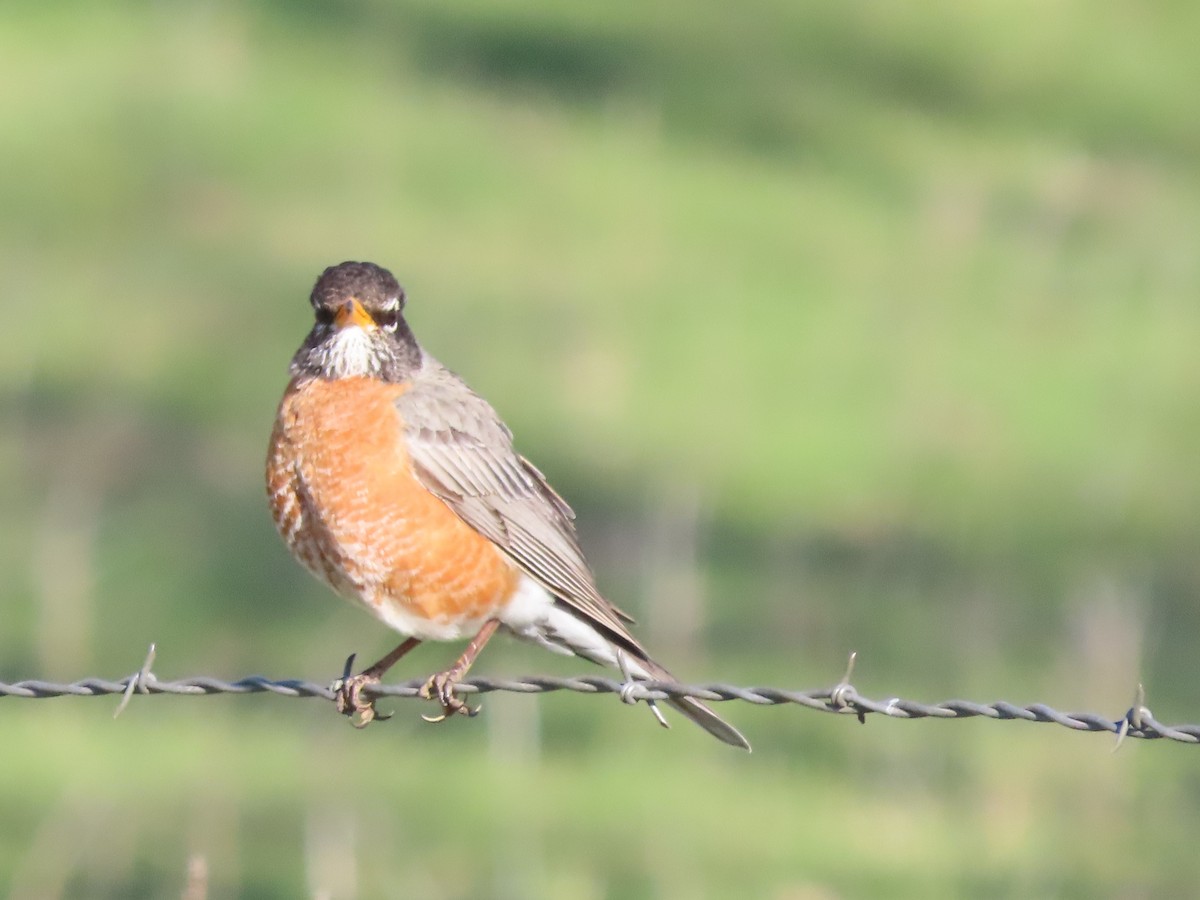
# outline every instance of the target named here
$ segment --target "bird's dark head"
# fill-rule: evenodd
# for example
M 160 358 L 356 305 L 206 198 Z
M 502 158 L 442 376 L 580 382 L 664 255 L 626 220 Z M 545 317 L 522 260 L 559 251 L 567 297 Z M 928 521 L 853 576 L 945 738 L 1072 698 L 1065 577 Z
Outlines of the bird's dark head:
M 310 297 L 318 323 L 342 326 L 353 324 L 363 327 L 390 327 L 397 322 L 405 302 L 404 292 L 390 271 L 371 263 L 359 262 L 344 262 L 326 269 L 317 280 Z
M 401 381 L 420 361 L 420 350 L 402 315 L 405 299 L 404 291 L 389 271 L 370 262 L 344 262 L 326 269 L 317 280 L 310 297 L 316 323 L 292 362 L 292 375 L 309 375 L 329 379 L 349 377 L 373 377 L 388 381 Z

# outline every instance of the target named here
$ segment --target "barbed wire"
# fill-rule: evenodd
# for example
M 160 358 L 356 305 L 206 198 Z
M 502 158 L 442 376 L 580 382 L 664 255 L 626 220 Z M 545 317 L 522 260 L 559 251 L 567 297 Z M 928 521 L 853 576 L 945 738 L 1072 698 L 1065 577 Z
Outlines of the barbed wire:
M 1019 705 L 1003 701 L 986 703 L 957 699 L 928 704 L 896 697 L 881 701 L 862 696 L 850 682 L 857 655 L 852 653 L 843 679 L 831 688 L 795 691 L 771 687 L 744 687 L 721 683 L 691 685 L 657 681 L 625 682 L 598 676 L 565 677 L 531 676 L 516 678 L 475 677 L 457 684 L 456 691 L 465 695 L 498 692 L 533 694 L 567 691 L 585 694 L 617 694 L 625 703 L 688 697 L 711 702 L 736 700 L 763 706 L 794 705 L 822 712 L 855 715 L 862 723 L 870 713 L 900 719 L 962 719 L 982 717 L 987 719 L 1052 723 L 1072 730 L 1115 734 L 1118 747 L 1124 738 L 1165 739 L 1187 744 L 1200 744 L 1200 724 L 1166 725 L 1156 720 L 1144 704 L 1145 690 L 1139 683 L 1133 706 L 1117 721 L 1092 712 L 1063 712 L 1041 703 Z M 270 693 L 278 696 L 335 700 L 335 686 L 297 679 L 277 680 L 255 675 L 229 681 L 203 675 L 162 681 L 151 670 L 156 650 L 153 645 L 140 671 L 115 681 L 90 676 L 67 684 L 33 679 L 0 684 L 0 697 L 39 699 L 68 696 L 87 697 L 123 695 L 114 716 L 122 712 L 134 693 L 191 696 Z M 416 678 L 407 682 L 366 686 L 364 694 L 374 697 L 417 698 L 425 680 Z

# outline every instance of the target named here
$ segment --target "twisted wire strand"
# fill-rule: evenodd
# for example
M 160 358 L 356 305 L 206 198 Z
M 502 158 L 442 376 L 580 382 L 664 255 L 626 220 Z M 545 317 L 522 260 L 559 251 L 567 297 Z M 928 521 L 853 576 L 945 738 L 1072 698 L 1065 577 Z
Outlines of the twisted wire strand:
M 798 691 L 769 687 L 745 687 L 719 683 L 690 685 L 655 681 L 623 682 L 599 676 L 570 677 L 528 676 L 517 679 L 478 677 L 461 682 L 455 690 L 463 694 L 502 692 L 533 694 L 566 691 L 588 694 L 617 694 L 626 702 L 688 697 L 708 701 L 741 701 L 762 706 L 795 705 L 823 712 L 854 715 L 862 722 L 870 713 L 898 719 L 963 719 L 981 717 L 990 719 L 1053 723 L 1072 730 L 1111 733 L 1121 738 L 1166 739 L 1185 744 L 1200 744 L 1200 725 L 1188 724 L 1169 726 L 1157 721 L 1143 704 L 1143 692 L 1140 686 L 1135 704 L 1121 719 L 1113 720 L 1092 712 L 1063 712 L 1041 703 L 1018 705 L 1004 701 L 985 703 L 956 699 L 930 704 L 897 698 L 880 701 L 862 696 L 847 679 L 831 688 Z M 153 653 L 140 671 L 118 681 L 91 677 L 68 683 L 28 680 L 0 684 L 0 697 L 43 699 L 66 696 L 92 696 L 124 695 L 119 711 L 134 693 L 183 695 L 250 694 L 268 693 L 289 697 L 334 699 L 334 686 L 296 679 L 275 680 L 256 675 L 230 681 L 204 675 L 172 680 L 160 680 L 148 669 Z M 368 686 L 364 693 L 379 697 L 416 698 L 424 680 L 417 679 L 406 682 Z

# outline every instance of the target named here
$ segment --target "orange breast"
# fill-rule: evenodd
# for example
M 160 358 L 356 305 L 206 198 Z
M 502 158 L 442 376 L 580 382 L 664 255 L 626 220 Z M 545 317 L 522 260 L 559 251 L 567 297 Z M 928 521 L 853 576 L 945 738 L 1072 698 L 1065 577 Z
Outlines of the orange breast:
M 489 540 L 478 534 L 416 480 L 402 439 L 403 424 L 393 402 L 406 388 L 359 377 L 332 381 L 316 380 L 289 387 L 279 409 L 268 458 L 267 489 L 276 526 L 298 560 L 341 594 L 366 602 L 383 618 L 395 625 L 397 613 L 443 625 L 489 617 L 510 597 L 519 580 L 519 571 Z

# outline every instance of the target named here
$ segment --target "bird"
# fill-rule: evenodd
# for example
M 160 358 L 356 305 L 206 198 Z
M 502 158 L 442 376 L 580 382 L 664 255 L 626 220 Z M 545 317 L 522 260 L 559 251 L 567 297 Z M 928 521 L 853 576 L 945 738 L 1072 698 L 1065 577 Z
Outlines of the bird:
M 323 270 L 309 296 L 315 323 L 290 362 L 289 377 L 271 433 L 266 468 L 267 497 L 275 526 L 296 560 L 335 592 L 361 606 L 406 639 L 373 665 L 352 676 L 353 655 L 334 691 L 338 709 L 361 727 L 381 718 L 367 692 L 396 662 L 423 641 L 470 641 L 452 666 L 429 677 L 418 693 L 440 705 L 442 714 L 429 721 L 477 713 L 454 693 L 479 653 L 499 629 L 559 654 L 573 655 L 621 672 L 628 686 L 643 680 L 674 681 L 668 670 L 653 660 L 631 630 L 632 618 L 602 595 L 576 536 L 573 510 L 536 467 L 514 449 L 513 434 L 489 403 L 421 347 L 403 316 L 407 296 L 391 272 L 375 263 L 347 261 Z M 750 750 L 746 737 L 697 699 L 673 695 L 664 702 L 724 743 Z M 668 722 L 651 700 L 650 707 L 663 726 Z

